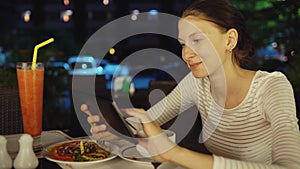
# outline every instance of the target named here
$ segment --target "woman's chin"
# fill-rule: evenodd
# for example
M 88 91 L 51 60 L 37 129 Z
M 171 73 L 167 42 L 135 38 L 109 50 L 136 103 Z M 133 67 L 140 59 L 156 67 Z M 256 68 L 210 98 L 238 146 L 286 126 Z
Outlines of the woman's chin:
M 193 76 L 196 78 L 202 78 L 208 76 L 208 73 L 201 71 L 192 71 Z

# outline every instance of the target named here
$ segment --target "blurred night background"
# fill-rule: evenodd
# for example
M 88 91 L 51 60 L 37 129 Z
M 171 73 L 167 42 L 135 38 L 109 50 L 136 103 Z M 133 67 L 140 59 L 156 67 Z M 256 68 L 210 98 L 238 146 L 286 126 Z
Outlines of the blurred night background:
M 179 16 L 186 5 L 193 1 L 191 0 L 76 0 L 0 0 L 0 7 L 0 86 L 18 87 L 14 64 L 19 61 L 31 61 L 34 45 L 54 36 L 55 41 L 47 46 L 39 50 L 38 60 L 45 63 L 44 113 L 43 130 L 54 129 L 69 129 L 77 125 L 76 116 L 70 99 L 70 70 L 73 66 L 67 61 L 71 58 L 78 55 L 83 45 L 92 34 L 106 24 L 125 15 L 131 15 L 133 21 L 140 12 L 147 12 L 154 17 L 159 11 Z M 291 82 L 294 89 L 299 113 L 300 90 L 300 0 L 230 0 L 244 15 L 247 21 L 248 31 L 253 36 L 257 52 L 252 69 L 272 71 L 277 70 L 283 72 Z M 180 56 L 180 47 L 176 40 L 159 35 L 149 34 L 132 37 L 112 46 L 105 57 L 107 64 L 116 65 L 133 52 L 147 48 L 159 48 L 168 50 Z M 146 89 L 149 80 L 172 80 L 168 75 L 153 69 L 140 75 L 144 79 L 146 86 L 135 84 L 142 90 Z M 109 83 L 111 77 L 106 77 Z M 173 69 L 179 71 L 175 65 Z

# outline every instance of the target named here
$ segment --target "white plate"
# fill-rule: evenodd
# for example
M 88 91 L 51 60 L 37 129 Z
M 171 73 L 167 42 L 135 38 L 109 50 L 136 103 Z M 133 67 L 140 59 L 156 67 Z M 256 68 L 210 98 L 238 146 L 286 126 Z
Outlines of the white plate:
M 128 161 L 138 163 L 150 164 L 151 164 L 151 162 L 155 161 L 151 158 L 148 158 L 141 155 L 137 150 L 135 145 L 132 145 L 128 146 L 121 148 L 119 155 L 120 157 L 121 158 Z
M 111 153 L 107 158 L 99 160 L 93 161 L 80 162 L 70 161 L 66 161 L 54 159 L 48 151 L 52 149 L 51 148 L 57 145 L 58 145 L 69 142 L 77 141 L 77 139 L 75 140 L 61 142 L 51 145 L 46 148 L 45 147 L 44 155 L 46 159 L 50 161 L 55 162 L 59 165 L 61 166 L 65 166 L 69 168 L 80 168 L 98 164 L 99 163 L 100 163 L 114 159 L 116 156 L 117 158 L 118 147 L 108 142 L 105 142 L 105 145 L 109 147 L 111 151 Z M 92 140 L 83 139 L 83 141 L 91 141 L 92 143 Z

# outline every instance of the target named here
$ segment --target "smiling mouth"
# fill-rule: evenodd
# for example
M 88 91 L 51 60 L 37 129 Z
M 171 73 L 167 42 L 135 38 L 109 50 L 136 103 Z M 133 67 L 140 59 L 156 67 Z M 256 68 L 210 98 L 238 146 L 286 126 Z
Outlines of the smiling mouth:
M 196 68 L 203 63 L 201 62 L 196 62 L 198 63 L 189 64 L 189 68 L 191 69 L 195 69 Z

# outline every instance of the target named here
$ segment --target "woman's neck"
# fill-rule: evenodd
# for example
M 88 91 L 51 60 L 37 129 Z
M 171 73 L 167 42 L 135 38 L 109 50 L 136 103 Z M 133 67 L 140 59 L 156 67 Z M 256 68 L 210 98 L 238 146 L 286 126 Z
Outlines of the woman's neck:
M 255 72 L 244 69 L 236 65 L 231 64 L 233 65 L 226 67 L 221 67 L 215 72 L 211 75 L 209 77 L 211 84 L 211 92 L 212 96 L 216 102 L 218 104 L 223 107 L 228 108 L 236 106 L 244 99 L 247 94 L 248 91 Z

